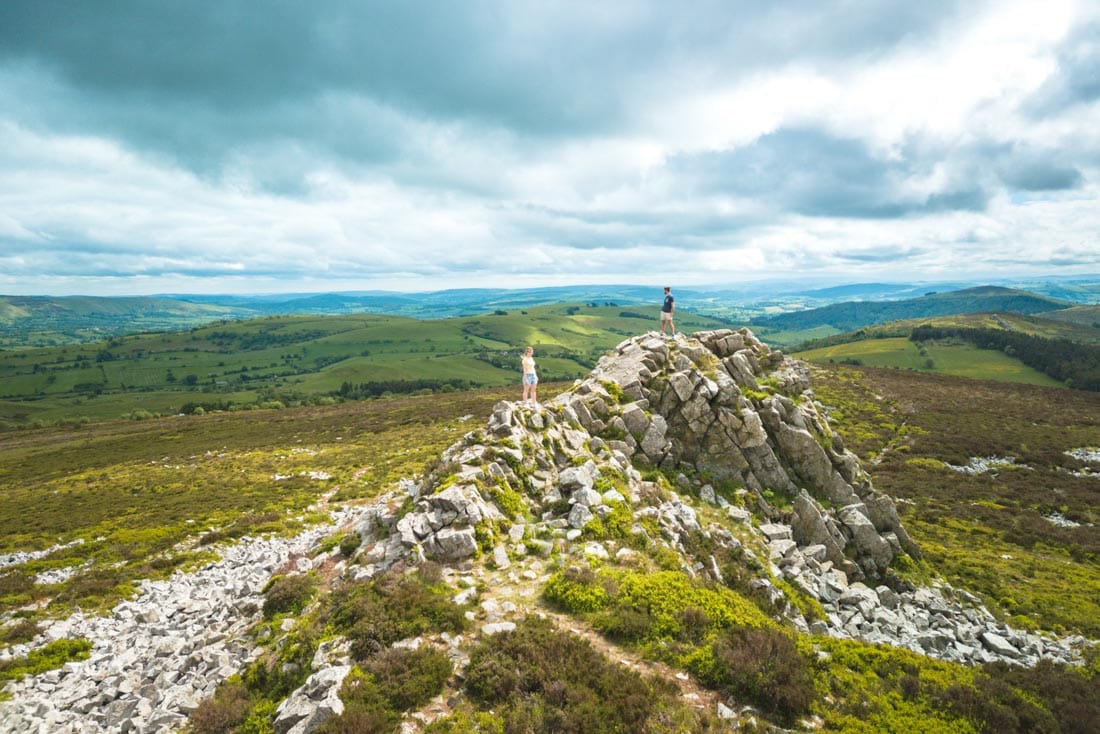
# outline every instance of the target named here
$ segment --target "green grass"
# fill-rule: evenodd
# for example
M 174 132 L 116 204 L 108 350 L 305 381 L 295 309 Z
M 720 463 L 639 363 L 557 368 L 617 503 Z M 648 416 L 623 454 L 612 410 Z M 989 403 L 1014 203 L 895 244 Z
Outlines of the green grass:
M 1060 386 L 1060 382 L 996 350 L 982 350 L 966 344 L 945 342 L 929 342 L 919 345 L 904 337 L 891 337 L 856 341 L 794 353 L 797 358 L 819 363 L 855 363 L 876 367 L 926 371 L 975 379 L 984 379 L 1047 386 Z
M 415 475 L 472 426 L 458 418 L 475 414 L 480 422 L 497 400 L 517 396 L 513 390 L 486 390 L 308 407 L 279 411 L 252 411 L 93 424 L 76 428 L 55 427 L 0 433 L 0 552 L 41 549 L 79 539 L 84 542 L 0 575 L 0 612 L 20 607 L 36 599 L 55 598 L 47 614 L 59 613 L 75 603 L 86 609 L 106 605 L 129 593 L 134 579 L 162 576 L 201 557 L 202 545 L 195 552 L 177 551 L 177 544 L 187 539 L 234 537 L 253 532 L 293 530 L 311 518 L 303 512 L 323 494 L 334 491 L 340 501 L 371 497 L 393 486 L 398 478 Z M 76 565 L 90 559 L 92 566 L 58 588 L 26 583 L 42 570 Z M 310 479 L 308 472 L 325 472 L 332 479 Z
M 135 413 L 171 414 L 194 405 L 217 408 L 254 406 L 277 400 L 285 405 L 314 403 L 339 391 L 343 385 L 404 380 L 456 381 L 471 388 L 517 384 L 520 354 L 527 345 L 533 346 L 543 381 L 571 380 L 586 374 L 602 354 L 625 338 L 657 327 L 657 308 L 625 310 L 610 306 L 556 305 L 482 316 L 423 321 L 404 317 L 363 314 L 344 316 L 282 316 L 238 322 L 221 322 L 182 331 L 116 337 L 104 342 L 50 348 L 0 352 L 0 428 L 125 417 Z M 718 320 L 678 313 L 679 329 L 686 331 L 720 327 Z M 638 318 L 631 314 L 651 314 L 652 318 Z
M 830 423 L 867 465 L 877 489 L 903 501 L 898 507 L 907 530 L 926 553 L 926 566 L 957 586 L 980 594 L 994 612 L 1018 625 L 1049 630 L 1078 630 L 1094 638 L 1100 635 L 1100 516 L 1096 509 L 1097 479 L 1070 474 L 1084 465 L 1064 453 L 1071 448 L 1094 445 L 1100 433 L 1100 395 L 1058 388 L 975 380 L 901 370 L 827 366 L 814 381 L 816 396 L 829 407 Z M 946 464 L 963 465 L 972 457 L 1013 457 L 1027 467 L 971 476 L 952 471 Z M 1077 527 L 1059 527 L 1045 519 L 1053 511 L 1081 524 Z

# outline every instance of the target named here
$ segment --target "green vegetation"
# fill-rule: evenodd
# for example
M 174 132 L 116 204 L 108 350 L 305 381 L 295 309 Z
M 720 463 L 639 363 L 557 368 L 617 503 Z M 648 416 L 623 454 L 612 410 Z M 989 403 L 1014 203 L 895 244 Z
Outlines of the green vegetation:
M 512 391 L 478 391 L 272 411 L 256 411 L 131 422 L 105 422 L 76 429 L 57 427 L 0 433 L 0 492 L 5 510 L 0 516 L 0 552 L 57 548 L 47 556 L 13 568 L 0 569 L 0 612 L 14 611 L 36 601 L 49 601 L 48 607 L 29 614 L 38 617 L 62 614 L 76 605 L 86 610 L 105 608 L 132 593 L 136 579 L 168 577 L 174 570 L 206 559 L 217 541 L 267 532 L 291 532 L 316 519 L 305 511 L 322 495 L 335 489 L 339 502 L 374 496 L 403 477 L 415 475 L 470 428 L 460 417 L 487 414 L 492 405 Z M 67 582 L 50 586 L 35 583 L 35 576 L 44 570 L 80 567 Z
M 657 324 L 657 308 L 653 308 L 651 325 L 634 318 L 621 316 L 617 306 L 543 306 L 520 312 L 430 321 L 379 315 L 316 316 L 279 316 L 239 322 L 220 322 L 179 332 L 132 334 L 94 343 L 0 352 L 0 428 L 65 423 L 72 425 L 124 417 L 138 421 L 169 414 L 206 414 L 217 411 L 319 405 L 391 395 L 456 391 L 485 386 L 518 385 L 519 356 L 526 345 L 534 346 L 542 382 L 568 381 L 587 373 L 601 354 L 628 336 L 641 333 Z M 721 322 L 685 313 L 678 316 L 684 330 L 716 327 Z
M 932 339 L 940 340 L 954 338 L 962 339 L 973 344 L 982 350 L 996 350 L 1016 357 L 1023 363 L 1040 371 L 1069 386 L 1085 390 L 1100 391 L 1100 347 L 1076 342 L 1065 339 L 1050 339 L 998 329 L 945 328 L 929 325 L 915 328 L 909 338 L 916 343 Z
M 923 550 L 924 564 L 956 586 L 980 593 L 992 609 L 1017 625 L 1050 630 L 1077 630 L 1092 637 L 1100 636 L 1100 521 L 1095 504 L 1096 478 L 1074 475 L 1087 465 L 1065 453 L 1076 447 L 1095 445 L 1100 425 L 1100 394 L 1052 388 L 968 380 L 906 371 L 828 366 L 814 380 L 816 395 L 828 408 L 831 425 L 868 465 L 877 489 L 897 498 L 904 525 Z M 960 473 L 946 465 L 963 466 L 973 457 L 1013 457 L 1020 467 L 973 475 Z M 1059 526 L 1046 519 L 1055 511 L 1077 526 Z
M 346 585 L 336 590 L 330 601 L 332 624 L 351 640 L 351 651 L 357 659 L 364 660 L 395 642 L 429 632 L 461 633 L 467 625 L 462 608 L 450 601 L 448 588 L 444 585 L 427 581 L 422 573 L 412 577 L 388 575 L 374 581 Z
M 0 681 L 18 679 L 25 676 L 34 675 L 62 667 L 66 662 L 88 659 L 92 646 L 92 642 L 84 639 L 60 639 L 30 652 L 24 657 L 5 660 L 0 660 Z
M 428 727 L 428 732 L 469 731 L 532 732 L 589 732 L 596 734 L 619 732 L 693 732 L 718 731 L 717 722 L 712 715 L 694 710 L 680 701 L 680 691 L 673 682 L 653 677 L 645 677 L 606 658 L 582 638 L 555 629 L 549 621 L 528 616 L 513 632 L 501 633 L 483 641 L 472 652 L 464 686 L 477 712 L 466 711 Z M 460 719 L 465 724 L 476 722 L 481 715 L 478 729 L 453 729 Z
M 415 650 L 391 649 L 380 652 L 361 667 L 355 667 L 344 681 L 340 696 L 345 705 L 344 712 L 324 723 L 317 731 L 321 734 L 359 734 L 363 732 L 389 732 L 394 730 L 404 711 L 421 707 L 442 691 L 445 683 L 452 673 L 452 663 L 443 652 L 426 647 Z
M 287 576 L 274 575 L 264 589 L 265 600 L 263 606 L 263 617 L 269 620 L 280 614 L 298 614 L 314 596 L 317 589 L 317 579 L 311 575 L 296 574 Z
M 1023 364 L 1020 360 L 992 350 L 985 350 L 957 341 L 930 341 L 917 344 L 906 336 L 855 341 L 798 352 L 793 356 L 813 362 L 861 365 L 932 372 L 976 379 L 986 379 L 1049 386 L 1060 386 L 1059 381 Z

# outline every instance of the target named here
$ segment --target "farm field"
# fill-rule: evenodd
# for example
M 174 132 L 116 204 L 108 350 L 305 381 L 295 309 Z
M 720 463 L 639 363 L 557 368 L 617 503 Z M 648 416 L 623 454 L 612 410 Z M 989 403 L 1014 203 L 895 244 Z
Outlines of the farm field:
M 0 352 L 0 425 L 9 427 L 194 412 L 196 408 L 221 410 L 308 404 L 350 396 L 411 393 L 517 384 L 519 356 L 525 346 L 532 345 L 543 381 L 572 380 L 588 372 L 602 354 L 626 337 L 657 328 L 657 308 L 626 308 L 610 305 L 559 305 L 461 318 L 426 320 L 379 315 L 317 316 L 283 316 L 214 324 L 182 331 L 132 335 L 90 344 Z M 678 313 L 678 328 L 687 331 L 721 327 L 720 320 Z
M 919 345 L 904 337 L 891 337 L 856 341 L 794 353 L 795 357 L 818 363 L 843 363 L 908 370 L 917 370 L 963 377 L 1055 387 L 1061 385 L 1058 381 L 996 350 L 982 350 L 957 341 L 945 341 L 926 342 Z

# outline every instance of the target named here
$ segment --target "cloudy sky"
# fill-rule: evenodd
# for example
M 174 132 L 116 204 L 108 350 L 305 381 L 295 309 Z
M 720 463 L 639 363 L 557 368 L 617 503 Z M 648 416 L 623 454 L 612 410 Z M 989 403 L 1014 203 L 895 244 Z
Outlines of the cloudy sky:
M 0 294 L 263 292 L 603 283 L 736 284 L 739 280 L 808 276 L 851 282 L 1100 272 L 1100 3 L 1093 1 L 804 0 L 790 2 L 458 1 L 4 0 L 0 5 Z

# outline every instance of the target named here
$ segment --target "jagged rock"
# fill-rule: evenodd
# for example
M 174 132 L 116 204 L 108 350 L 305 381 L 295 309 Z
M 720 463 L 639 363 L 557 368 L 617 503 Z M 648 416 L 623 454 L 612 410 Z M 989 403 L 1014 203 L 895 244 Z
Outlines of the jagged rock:
M 477 551 L 477 542 L 472 527 L 457 528 L 453 527 L 446 527 L 424 540 L 424 549 L 428 556 L 437 560 L 447 562 L 452 562 L 473 556 Z
M 574 491 L 571 498 L 571 502 L 591 508 L 598 506 L 602 501 L 602 496 L 593 489 L 588 487 Z
M 1021 657 L 1020 651 L 1006 639 L 997 633 L 990 631 L 985 631 L 980 636 L 981 642 L 992 652 L 1000 656 L 1016 659 Z
M 578 529 L 583 529 L 595 516 L 588 506 L 581 504 L 575 504 L 570 511 L 568 519 L 568 525 L 573 528 Z
M 338 694 L 343 681 L 352 668 L 347 665 L 323 669 L 312 675 L 278 707 L 273 727 L 276 734 L 309 734 L 317 729 L 327 720 L 342 713 L 345 708 Z

